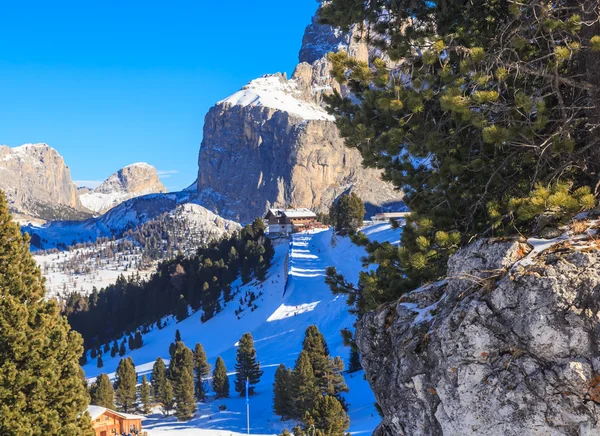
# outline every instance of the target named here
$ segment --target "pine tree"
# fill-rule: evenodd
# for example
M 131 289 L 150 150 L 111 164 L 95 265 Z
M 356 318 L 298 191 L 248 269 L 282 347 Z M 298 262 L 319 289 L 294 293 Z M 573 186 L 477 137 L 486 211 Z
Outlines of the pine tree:
M 142 347 L 143 345 L 143 340 L 141 332 L 138 330 L 136 330 L 134 340 L 136 349 L 138 349 Z
M 91 394 L 91 404 L 111 409 L 115 408 L 114 402 L 114 398 L 115 394 L 113 386 L 110 380 L 106 374 L 100 374 L 97 378 L 94 384 L 94 387 Z
M 102 355 L 98 356 L 97 361 L 97 366 L 98 368 L 102 368 L 104 366 L 102 356 L 100 356 Z
M 125 355 L 126 353 L 126 339 L 123 339 L 123 340 L 120 345 L 119 350 L 119 356 L 121 357 Z
M 314 406 L 311 410 L 307 412 L 304 419 L 307 429 L 313 427 L 324 436 L 344 436 L 349 426 L 350 420 L 344 409 L 340 403 L 335 397 L 329 396 L 319 396 L 315 402 Z
M 219 356 L 216 361 L 215 367 L 213 373 L 213 389 L 215 393 L 217 398 L 229 397 L 230 386 L 226 368 L 223 359 Z
M 110 352 L 110 346 L 107 342 L 104 346 L 104 350 L 103 348 L 104 353 L 106 353 Z M 113 355 L 112 357 L 114 357 Z
M 140 389 L 140 400 L 142 408 L 142 414 L 146 414 L 150 413 L 150 394 L 151 388 L 149 383 L 148 383 L 146 375 L 142 376 L 142 381 Z
M 199 343 L 197 343 L 194 350 L 194 364 L 195 382 L 195 386 L 196 398 L 200 401 L 204 401 L 206 394 L 204 384 L 204 380 L 210 373 L 210 365 L 208 364 L 206 355 L 202 345 Z
M 338 233 L 342 234 L 355 233 L 362 225 L 366 211 L 362 200 L 353 191 L 350 195 L 344 194 L 331 206 L 330 213 L 330 220 Z
M 95 347 L 92 347 L 92 348 L 90 352 L 90 357 L 91 359 L 95 359 L 97 356 L 97 352 Z
M 136 344 L 133 336 L 130 334 L 128 337 L 128 341 L 129 349 L 132 350 L 136 349 Z
M 351 347 L 348 368 L 348 372 L 351 373 L 362 370 L 362 367 L 360 361 L 360 356 L 358 351 L 355 347 Z
M 194 379 L 193 375 L 194 365 L 193 354 L 191 350 L 185 346 L 183 342 L 177 342 L 176 348 L 169 369 L 169 378 L 173 386 L 173 390 L 175 399 L 175 413 L 179 421 L 189 420 L 193 415 L 196 409 L 194 393 Z
M 284 420 L 291 418 L 294 414 L 294 406 L 292 378 L 292 371 L 283 364 L 280 364 L 276 371 L 273 389 L 273 411 Z
M 136 387 L 137 383 L 137 377 L 133 363 L 130 357 L 125 359 L 121 359 L 117 368 L 115 382 L 115 392 L 116 402 L 120 410 L 126 413 L 135 409 L 136 405 L 136 399 L 137 391 Z
M 319 389 L 317 385 L 312 365 L 311 365 L 309 356 L 307 352 L 303 350 L 300 354 L 296 362 L 292 375 L 292 387 L 293 397 L 295 401 L 294 408 L 294 417 L 302 418 L 306 412 L 312 409 L 316 399 L 319 395 Z
M 173 387 L 169 379 L 165 379 L 165 383 L 163 385 L 163 389 L 161 393 L 163 414 L 168 415 L 174 409 L 175 405 L 175 401 Z
M 188 317 L 188 304 L 184 296 L 180 294 L 176 309 L 176 318 L 179 323 Z
M 29 251 L 29 236 L 21 234 L 19 226 L 11 220 L 4 194 L 0 192 L 0 344 L 0 433 L 4 436 L 62 434 L 94 435 L 88 415 L 84 413 L 90 399 L 81 377 L 82 372 L 78 362 L 83 352 L 81 336 L 70 329 L 66 319 L 61 316 L 56 302 L 46 298 L 41 273 Z
M 245 393 L 246 380 L 248 379 L 249 383 L 249 395 L 254 395 L 254 386 L 259 382 L 263 372 L 260 368 L 260 363 L 256 358 L 256 350 L 254 347 L 254 342 L 250 333 L 245 333 L 240 340 L 237 351 L 235 368 L 236 372 L 235 390 L 243 397 Z
M 119 351 L 119 347 L 117 341 L 115 340 L 111 349 L 111 357 L 113 357 L 113 358 L 117 355 Z
M 165 364 L 163 360 L 159 356 L 156 360 L 153 366 L 151 379 L 152 391 L 154 402 L 160 403 L 164 403 L 164 398 L 162 394 L 165 390 L 165 382 L 167 379 L 167 369 Z

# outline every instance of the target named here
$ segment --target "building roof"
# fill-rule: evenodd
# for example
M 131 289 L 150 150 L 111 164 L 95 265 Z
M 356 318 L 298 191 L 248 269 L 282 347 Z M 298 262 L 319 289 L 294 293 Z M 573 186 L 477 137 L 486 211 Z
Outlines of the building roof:
M 143 419 L 144 417 L 142 416 L 114 411 L 114 410 L 94 405 L 89 405 L 87 410 L 91 417 L 92 421 L 103 415 L 104 413 L 108 411 L 116 415 L 129 420 Z
M 315 217 L 316 219 L 316 214 L 310 210 L 306 208 L 286 209 L 270 208 L 265 216 L 271 214 L 276 217 L 280 217 L 284 215 L 289 218 L 311 218 Z

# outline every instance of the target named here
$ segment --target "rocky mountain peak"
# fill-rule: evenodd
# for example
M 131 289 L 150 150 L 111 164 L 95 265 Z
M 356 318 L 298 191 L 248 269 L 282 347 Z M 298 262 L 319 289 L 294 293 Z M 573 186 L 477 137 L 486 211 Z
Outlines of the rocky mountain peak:
M 309 208 L 316 211 L 327 211 L 332 202 L 341 194 L 354 191 L 373 209 L 401 201 L 402 195 L 389 184 L 382 182 L 380 171 L 362 168 L 362 159 L 358 151 L 345 146 L 331 115 L 327 113 L 323 97 L 337 90 L 344 92 L 331 76 L 331 65 L 326 55 L 330 51 L 347 50 L 351 55 L 364 60 L 368 59 L 368 46 L 353 37 L 354 31 L 346 33 L 332 27 L 319 24 L 315 18 L 306 31 L 300 55 L 301 63 L 297 66 L 291 79 L 280 73 L 264 76 L 254 80 L 233 95 L 219 102 L 210 110 L 205 119 L 203 142 L 199 154 L 198 193 L 200 202 L 223 216 L 247 222 L 262 214 L 270 207 L 284 207 L 290 205 Z
M 129 199 L 140 196 L 150 194 L 167 192 L 167 190 L 160 180 L 156 168 L 146 163 L 134 163 L 123 168 L 114 173 L 99 186 L 91 192 L 82 191 L 80 197 L 83 204 L 89 209 L 96 213 L 103 213 L 123 202 Z
M 11 211 L 21 220 L 38 219 L 44 220 L 61 219 L 81 219 L 87 216 L 86 211 L 79 200 L 75 186 L 72 181 L 70 171 L 63 158 L 55 149 L 44 143 L 23 144 L 14 148 L 4 145 L 0 146 L 0 187 L 6 194 Z

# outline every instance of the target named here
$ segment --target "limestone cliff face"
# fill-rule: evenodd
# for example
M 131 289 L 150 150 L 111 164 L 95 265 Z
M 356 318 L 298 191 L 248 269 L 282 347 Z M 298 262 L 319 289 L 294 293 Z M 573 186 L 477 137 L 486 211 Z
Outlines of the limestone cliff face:
M 600 354 L 598 343 L 600 339 L 600 253 L 594 240 L 566 243 L 555 246 L 533 257 L 535 250 L 523 259 L 532 247 L 523 242 L 482 240 L 458 252 L 449 261 L 448 279 L 406 295 L 398 301 L 362 318 L 357 328 L 357 342 L 361 352 L 361 361 L 385 418 L 374 434 L 396 436 L 476 435 L 497 436 L 560 435 L 600 435 Z
M 198 191 L 201 203 L 224 216 L 245 222 L 263 214 L 267 208 L 288 206 L 305 207 L 318 211 L 326 211 L 334 199 L 345 192 L 354 191 L 368 204 L 377 207 L 398 202 L 403 197 L 392 186 L 380 180 L 380 172 L 362 168 L 360 152 L 345 147 L 332 118 L 324 109 L 323 96 L 340 89 L 330 75 L 331 67 L 326 55 L 329 51 L 348 50 L 355 56 L 366 60 L 369 56 L 367 47 L 354 41 L 351 34 L 314 22 L 307 28 L 300 56 L 301 61 L 290 80 L 283 74 L 270 75 L 254 80 L 237 93 L 220 102 L 210 110 L 205 119 L 204 134 L 199 156 Z
M 140 196 L 150 194 L 168 192 L 160 180 L 156 169 L 151 165 L 144 163 L 136 163 L 121 169 L 112 175 L 98 187 L 92 191 L 81 191 L 80 194 L 82 203 L 89 209 L 97 213 L 103 213 L 129 199 Z
M 17 147 L 0 146 L 0 188 L 6 193 L 11 211 L 23 219 L 30 218 L 36 218 L 44 220 L 61 219 L 81 219 L 89 215 L 79 200 L 76 188 L 71 179 L 70 171 L 57 151 L 45 144 L 27 144 Z

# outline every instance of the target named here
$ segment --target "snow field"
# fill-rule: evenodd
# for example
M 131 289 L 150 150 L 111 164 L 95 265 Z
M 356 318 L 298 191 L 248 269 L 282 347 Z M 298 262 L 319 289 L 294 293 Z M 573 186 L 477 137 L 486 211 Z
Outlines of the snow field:
M 234 391 L 234 368 L 237 342 L 246 331 L 252 334 L 264 374 L 256 389 L 257 393 L 250 399 L 251 435 L 276 435 L 284 428 L 294 427 L 294 422 L 283 422 L 272 412 L 272 387 L 276 367 L 282 363 L 292 368 L 300 351 L 305 329 L 315 323 L 328 341 L 331 356 L 341 356 L 346 362 L 350 351 L 343 345 L 339 330 L 352 327 L 355 318 L 349 314 L 344 297 L 333 295 L 323 280 L 327 266 L 334 266 L 349 279 L 356 280 L 365 250 L 353 245 L 348 238 L 336 237 L 333 247 L 331 229 L 293 235 L 289 244 L 276 245 L 275 256 L 267 280 L 262 284 L 252 283 L 242 286 L 239 281 L 233 284 L 233 289 L 239 286 L 241 296 L 247 291 L 264 294 L 257 300 L 258 309 L 252 312 L 247 307 L 238 320 L 234 313 L 238 307 L 237 296 L 215 317 L 202 325 L 199 312 L 178 324 L 171 318 L 162 330 L 155 329 L 143 336 L 144 344 L 142 348 L 126 353 L 134 359 L 139 377 L 150 373 L 155 359 L 160 356 L 168 363 L 168 346 L 174 339 L 176 328 L 180 331 L 184 343 L 192 349 L 198 341 L 203 344 L 210 364 L 213 365 L 218 355 L 224 359 L 230 376 L 231 398 L 215 400 L 213 396 L 205 403 L 199 403 L 196 415 L 191 421 L 180 423 L 173 417 L 164 417 L 158 412 L 147 417 L 143 424 L 150 436 L 174 435 L 179 436 L 235 436 L 246 433 L 245 400 Z M 353 374 L 344 374 L 350 391 L 347 395 L 352 434 L 370 434 L 380 421 L 373 404 L 375 399 L 361 371 Z M 399 238 L 399 231 L 391 229 L 390 224 L 379 224 L 362 229 L 373 240 L 396 242 Z M 112 379 L 120 358 L 103 354 L 104 368 L 98 369 L 94 360 L 83 367 L 90 380 L 105 371 Z M 225 405 L 227 410 L 219 412 L 219 405 Z

